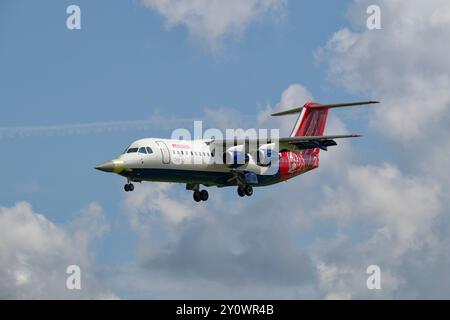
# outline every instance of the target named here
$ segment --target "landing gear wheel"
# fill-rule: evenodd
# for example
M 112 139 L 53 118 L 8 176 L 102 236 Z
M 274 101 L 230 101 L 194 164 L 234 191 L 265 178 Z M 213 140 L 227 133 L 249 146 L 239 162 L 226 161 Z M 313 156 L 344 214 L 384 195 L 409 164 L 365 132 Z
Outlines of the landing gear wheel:
M 130 192 L 134 191 L 134 186 L 131 182 L 129 185 L 129 190 Z
M 208 191 L 207 190 L 204 190 L 200 191 L 200 197 L 202 201 L 207 201 L 209 197 Z
M 244 190 L 240 185 L 237 190 L 238 194 L 240 197 L 244 197 L 245 196 L 245 192 Z
M 129 192 L 130 191 L 129 186 L 129 184 L 125 184 L 124 186 L 124 190 L 125 192 Z
M 253 192 L 253 187 L 249 185 L 246 185 L 244 189 L 245 195 L 250 196 L 252 196 Z
M 196 202 L 200 202 L 202 200 L 200 194 L 200 192 L 196 191 L 193 193 L 193 198 Z

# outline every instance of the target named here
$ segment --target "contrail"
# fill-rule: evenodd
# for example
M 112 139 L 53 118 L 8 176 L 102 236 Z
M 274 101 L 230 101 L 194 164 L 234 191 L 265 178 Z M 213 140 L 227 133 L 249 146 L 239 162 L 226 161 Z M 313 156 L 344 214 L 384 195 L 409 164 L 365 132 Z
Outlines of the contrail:
M 205 121 L 205 119 L 199 118 L 189 118 L 173 119 L 162 116 L 156 116 L 151 119 L 135 121 L 119 121 L 99 122 L 87 123 L 39 126 L 23 126 L 7 127 L 9 126 L 0 127 L 0 139 L 26 138 L 35 137 L 53 137 L 73 135 L 91 134 L 132 131 L 142 131 L 156 128 L 161 129 L 175 129 L 174 125 L 179 125 L 191 123 L 195 121 Z M 243 118 L 255 117 L 245 115 L 241 117 Z
M 126 131 L 139 131 L 148 130 L 155 127 L 162 128 L 171 125 L 191 122 L 195 120 L 194 118 L 190 119 L 171 119 L 160 118 L 155 119 L 136 121 L 120 121 L 100 122 L 73 124 L 54 125 L 46 126 L 29 126 L 7 127 L 0 127 L 0 139 L 38 137 L 49 137 L 86 134 L 115 132 Z

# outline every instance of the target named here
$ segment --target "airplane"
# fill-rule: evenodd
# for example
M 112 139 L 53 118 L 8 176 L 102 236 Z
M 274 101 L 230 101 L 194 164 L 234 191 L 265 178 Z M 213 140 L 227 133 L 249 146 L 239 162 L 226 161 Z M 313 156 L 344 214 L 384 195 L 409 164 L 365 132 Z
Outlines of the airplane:
M 356 134 L 342 135 L 323 135 L 326 124 L 329 109 L 353 106 L 359 106 L 380 103 L 377 101 L 366 101 L 361 102 L 330 104 L 322 104 L 310 102 L 300 107 L 272 114 L 272 116 L 281 116 L 295 114 L 299 114 L 290 136 L 277 139 L 248 139 L 219 140 L 213 139 L 183 140 L 152 138 L 141 139 L 134 142 L 116 159 L 102 163 L 94 168 L 101 171 L 118 174 L 126 178 L 128 182 L 123 186 L 126 193 L 134 190 L 133 182 L 141 182 L 145 181 L 158 182 L 181 183 L 186 185 L 186 190 L 193 191 L 193 199 L 197 202 L 208 200 L 209 196 L 207 189 L 200 190 L 201 186 L 208 187 L 237 187 L 237 192 L 240 197 L 253 195 L 253 187 L 262 187 L 282 182 L 315 169 L 319 167 L 319 154 L 320 150 L 327 151 L 328 147 L 337 145 L 335 139 L 362 137 Z

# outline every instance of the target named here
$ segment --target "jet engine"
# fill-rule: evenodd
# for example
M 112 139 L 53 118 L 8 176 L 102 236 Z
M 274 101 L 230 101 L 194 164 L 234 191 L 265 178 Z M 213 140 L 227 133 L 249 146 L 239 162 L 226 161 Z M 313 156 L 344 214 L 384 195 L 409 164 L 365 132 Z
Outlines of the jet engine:
M 228 151 L 223 154 L 223 160 L 225 165 L 232 168 L 235 168 L 248 164 L 249 160 L 250 160 L 249 155 L 243 152 L 234 150 L 232 151 Z
M 276 159 L 278 155 L 278 152 L 277 152 L 272 149 L 273 145 L 271 144 L 269 145 L 264 145 L 260 147 L 256 153 L 257 163 L 260 166 L 270 166 L 272 162 L 272 161 Z

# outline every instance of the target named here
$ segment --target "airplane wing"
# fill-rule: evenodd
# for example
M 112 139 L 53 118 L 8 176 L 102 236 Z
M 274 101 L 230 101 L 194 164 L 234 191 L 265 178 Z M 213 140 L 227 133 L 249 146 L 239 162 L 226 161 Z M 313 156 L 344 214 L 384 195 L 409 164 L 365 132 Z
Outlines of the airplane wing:
M 362 136 L 353 134 L 351 135 L 338 135 L 316 136 L 307 136 L 293 137 L 279 138 L 278 141 L 280 151 L 288 150 L 293 151 L 297 151 L 301 150 L 319 148 L 326 151 L 328 147 L 338 145 L 333 139 L 352 138 L 360 137 Z M 221 146 L 225 150 L 233 146 L 245 145 L 245 149 L 248 153 L 255 150 L 249 150 L 253 148 L 257 149 L 260 146 L 266 144 L 276 143 L 277 139 L 267 139 L 245 139 L 223 140 L 213 140 L 205 141 L 206 144 L 212 146 Z
M 353 134 L 351 135 L 340 135 L 318 136 L 304 136 L 298 137 L 280 138 L 279 141 L 280 146 L 280 150 L 284 149 L 293 151 L 300 150 L 319 148 L 326 151 L 329 146 L 336 146 L 337 144 L 333 139 L 354 138 L 362 136 Z

